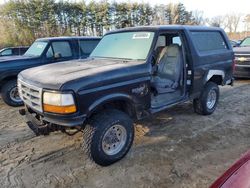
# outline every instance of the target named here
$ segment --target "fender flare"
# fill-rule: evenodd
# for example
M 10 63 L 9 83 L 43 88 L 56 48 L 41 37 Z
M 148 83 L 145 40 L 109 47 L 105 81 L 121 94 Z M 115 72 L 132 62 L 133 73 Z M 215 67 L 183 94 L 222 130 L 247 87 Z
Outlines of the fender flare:
M 222 70 L 209 70 L 206 77 L 206 82 L 210 80 L 213 76 L 222 76 L 222 80 L 224 80 L 225 76 L 225 72 Z
M 6 79 L 7 78 L 12 77 L 16 77 L 17 79 L 19 72 L 20 71 L 13 71 L 9 73 L 4 73 L 4 74 L 0 76 L 0 82 Z
M 106 95 L 94 101 L 88 108 L 87 114 L 88 118 L 97 108 L 105 104 L 106 103 L 114 101 L 125 101 L 132 104 L 135 102 L 133 98 L 130 95 L 122 93 L 115 93 L 107 95 Z

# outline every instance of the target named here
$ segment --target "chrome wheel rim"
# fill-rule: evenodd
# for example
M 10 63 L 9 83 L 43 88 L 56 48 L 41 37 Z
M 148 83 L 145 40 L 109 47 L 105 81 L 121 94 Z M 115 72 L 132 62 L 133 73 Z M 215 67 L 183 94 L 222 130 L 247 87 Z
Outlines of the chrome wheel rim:
M 18 103 L 22 101 L 20 97 L 18 91 L 18 89 L 19 88 L 15 87 L 11 89 L 10 92 L 10 99 L 13 101 Z
M 207 99 L 207 108 L 210 109 L 211 109 L 215 106 L 217 98 L 217 94 L 215 90 L 213 90 L 213 89 L 209 91 Z
M 124 146 L 126 142 L 127 136 L 127 132 L 125 128 L 123 126 L 119 125 L 114 125 L 108 129 L 105 134 L 102 140 L 102 148 L 105 154 L 110 155 L 114 155 L 120 152 Z

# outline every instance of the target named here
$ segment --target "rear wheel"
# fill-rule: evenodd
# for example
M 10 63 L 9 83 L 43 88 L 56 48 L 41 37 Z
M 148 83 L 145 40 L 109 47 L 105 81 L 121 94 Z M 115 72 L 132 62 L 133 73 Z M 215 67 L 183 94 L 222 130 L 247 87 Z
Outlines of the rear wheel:
M 7 82 L 3 85 L 1 92 L 1 95 L 4 102 L 9 105 L 15 107 L 23 105 L 23 103 L 19 95 L 18 90 L 17 84 L 16 80 L 11 80 Z
M 212 114 L 215 110 L 217 106 L 219 97 L 219 88 L 217 84 L 213 82 L 208 82 L 205 86 L 205 87 L 199 98 L 195 99 L 194 100 L 193 102 L 194 110 L 196 113 L 204 115 L 208 115 Z
M 120 111 L 116 110 L 108 110 L 94 116 L 84 130 L 83 141 L 83 145 L 84 149 L 96 163 L 102 166 L 106 166 L 110 165 L 123 158 L 127 153 L 131 147 L 134 137 L 134 128 L 133 123 L 130 117 L 126 114 Z

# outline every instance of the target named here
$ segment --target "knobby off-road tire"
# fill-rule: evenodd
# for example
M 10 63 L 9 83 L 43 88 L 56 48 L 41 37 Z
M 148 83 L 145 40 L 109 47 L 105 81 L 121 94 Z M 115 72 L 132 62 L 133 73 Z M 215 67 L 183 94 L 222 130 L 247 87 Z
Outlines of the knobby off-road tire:
M 118 161 L 124 157 L 127 153 L 131 147 L 133 142 L 134 136 L 134 128 L 132 119 L 128 115 L 123 112 L 117 110 L 111 109 L 113 110 L 107 110 L 100 113 L 101 114 L 94 115 L 86 126 L 83 132 L 83 149 L 89 156 L 94 162 L 102 166 L 107 166 L 112 164 Z
M 4 102 L 10 106 L 16 107 L 24 105 L 23 104 L 23 102 L 19 96 L 17 89 L 17 81 L 15 80 L 11 80 L 7 82 L 3 85 L 1 92 L 1 95 Z
M 205 86 L 205 87 L 201 94 L 199 98 L 195 99 L 194 99 L 193 103 L 194 111 L 199 114 L 204 115 L 208 115 L 212 114 L 215 110 L 217 106 L 219 98 L 219 88 L 217 84 L 213 82 L 208 82 Z

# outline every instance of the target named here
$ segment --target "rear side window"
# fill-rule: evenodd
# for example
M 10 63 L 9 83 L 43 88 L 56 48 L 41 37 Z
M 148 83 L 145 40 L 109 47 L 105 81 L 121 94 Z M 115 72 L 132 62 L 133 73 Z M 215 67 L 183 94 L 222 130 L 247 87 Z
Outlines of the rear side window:
M 1 55 L 5 56 L 4 55 L 6 56 L 11 55 L 12 55 L 12 49 L 7 49 L 3 51 L 2 51 Z
M 80 43 L 80 47 L 83 54 L 88 55 L 93 51 L 99 42 L 99 40 L 81 40 Z
M 191 36 L 195 46 L 199 52 L 208 52 L 208 51 L 228 49 L 228 48 L 224 39 L 220 32 L 216 31 L 210 31 L 200 32 L 194 31 L 190 33 L 192 34 Z
M 72 56 L 72 52 L 69 42 L 64 41 L 60 41 L 58 42 L 52 42 L 52 46 L 54 51 L 54 54 L 59 53 L 61 54 L 61 57 L 70 57 Z

